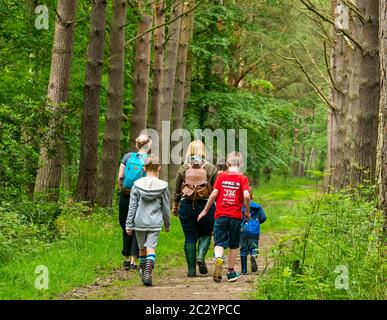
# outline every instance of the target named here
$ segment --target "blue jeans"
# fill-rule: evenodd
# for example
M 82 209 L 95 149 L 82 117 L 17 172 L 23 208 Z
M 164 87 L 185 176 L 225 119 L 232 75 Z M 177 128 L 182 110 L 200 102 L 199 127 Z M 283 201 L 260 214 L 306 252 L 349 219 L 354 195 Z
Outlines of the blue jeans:
M 220 217 L 215 220 L 214 234 L 215 246 L 219 246 L 224 248 L 228 247 L 231 249 L 238 249 L 240 241 L 240 232 L 241 224 L 242 220 L 228 217 Z
M 240 238 L 240 247 L 241 245 L 240 251 L 240 255 L 242 256 L 246 256 L 248 255 L 256 257 L 258 255 L 259 237 L 258 238 L 254 238 L 248 237 L 242 232 Z
M 197 240 L 202 236 L 209 236 L 211 237 L 213 229 L 214 223 L 214 217 L 215 205 L 212 205 L 206 216 L 199 221 L 197 221 L 198 216 L 204 208 L 207 202 L 206 200 L 201 200 L 195 201 L 194 206 L 191 200 L 184 199 L 180 201 L 179 208 L 179 216 L 182 227 L 184 232 L 185 238 L 185 244 L 196 244 Z

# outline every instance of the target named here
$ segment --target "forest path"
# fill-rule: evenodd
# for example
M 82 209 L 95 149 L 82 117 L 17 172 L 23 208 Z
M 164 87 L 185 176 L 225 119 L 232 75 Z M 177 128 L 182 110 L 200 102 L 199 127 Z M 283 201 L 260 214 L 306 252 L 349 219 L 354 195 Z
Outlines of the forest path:
M 190 279 L 186 275 L 186 265 L 175 268 L 168 268 L 168 266 L 161 266 L 156 264 L 156 273 L 153 277 L 153 287 L 144 287 L 137 272 L 131 271 L 126 271 L 121 268 L 113 271 L 109 276 L 97 279 L 94 285 L 80 287 L 60 296 L 59 299 L 85 299 L 96 300 L 100 299 L 129 300 L 217 300 L 245 300 L 249 299 L 249 293 L 255 290 L 255 283 L 259 278 L 270 266 L 270 262 L 267 258 L 271 247 L 275 244 L 282 235 L 277 233 L 268 233 L 261 236 L 260 243 L 260 253 L 258 259 L 259 268 L 257 273 L 243 276 L 237 281 L 233 283 L 229 283 L 226 278 L 227 267 L 227 263 L 224 264 L 223 277 L 222 282 L 216 283 L 212 280 L 213 260 L 207 258 L 207 263 L 209 271 L 208 275 L 200 275 Z M 237 270 L 240 271 L 240 262 L 238 258 L 237 266 Z M 251 265 L 248 261 L 248 269 Z

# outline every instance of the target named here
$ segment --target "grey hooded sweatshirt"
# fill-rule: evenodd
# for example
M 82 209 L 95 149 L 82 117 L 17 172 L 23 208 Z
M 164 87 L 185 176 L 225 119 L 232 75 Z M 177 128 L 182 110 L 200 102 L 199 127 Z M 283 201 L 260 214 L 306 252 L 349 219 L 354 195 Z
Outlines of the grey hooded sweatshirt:
M 163 221 L 166 230 L 170 230 L 170 213 L 169 196 L 168 183 L 155 177 L 143 177 L 136 181 L 135 182 L 131 190 L 129 208 L 126 224 L 126 229 L 133 229 L 139 231 L 159 231 L 162 229 Z

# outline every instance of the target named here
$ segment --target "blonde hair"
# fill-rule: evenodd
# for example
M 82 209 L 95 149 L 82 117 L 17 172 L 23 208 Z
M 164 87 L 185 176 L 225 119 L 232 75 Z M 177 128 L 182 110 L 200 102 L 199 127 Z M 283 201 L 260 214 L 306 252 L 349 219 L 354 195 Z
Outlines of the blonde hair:
M 137 150 L 141 149 L 145 149 L 149 151 L 151 148 L 152 141 L 150 137 L 151 136 L 145 135 L 140 135 L 136 140 L 136 148 Z
M 198 140 L 193 140 L 188 147 L 185 158 L 186 162 L 190 161 L 191 158 L 195 156 L 197 156 L 205 160 L 206 158 L 206 153 L 205 146 L 202 141 Z
M 239 168 L 243 167 L 243 157 L 241 153 L 236 151 L 234 151 L 229 154 L 228 153 L 227 159 L 227 163 L 229 167 L 234 166 L 238 167 Z

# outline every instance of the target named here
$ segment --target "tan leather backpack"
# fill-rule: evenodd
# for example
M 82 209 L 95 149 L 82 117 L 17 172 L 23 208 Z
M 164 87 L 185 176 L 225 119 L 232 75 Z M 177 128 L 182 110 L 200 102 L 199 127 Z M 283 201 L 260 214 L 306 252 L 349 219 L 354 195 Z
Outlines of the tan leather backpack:
M 196 200 L 207 199 L 212 192 L 212 188 L 210 182 L 207 177 L 207 173 L 204 168 L 206 164 L 205 161 L 202 165 L 194 164 L 188 164 L 189 168 L 186 171 L 185 176 L 185 180 L 182 186 L 182 196 L 186 199 L 192 200 Z

